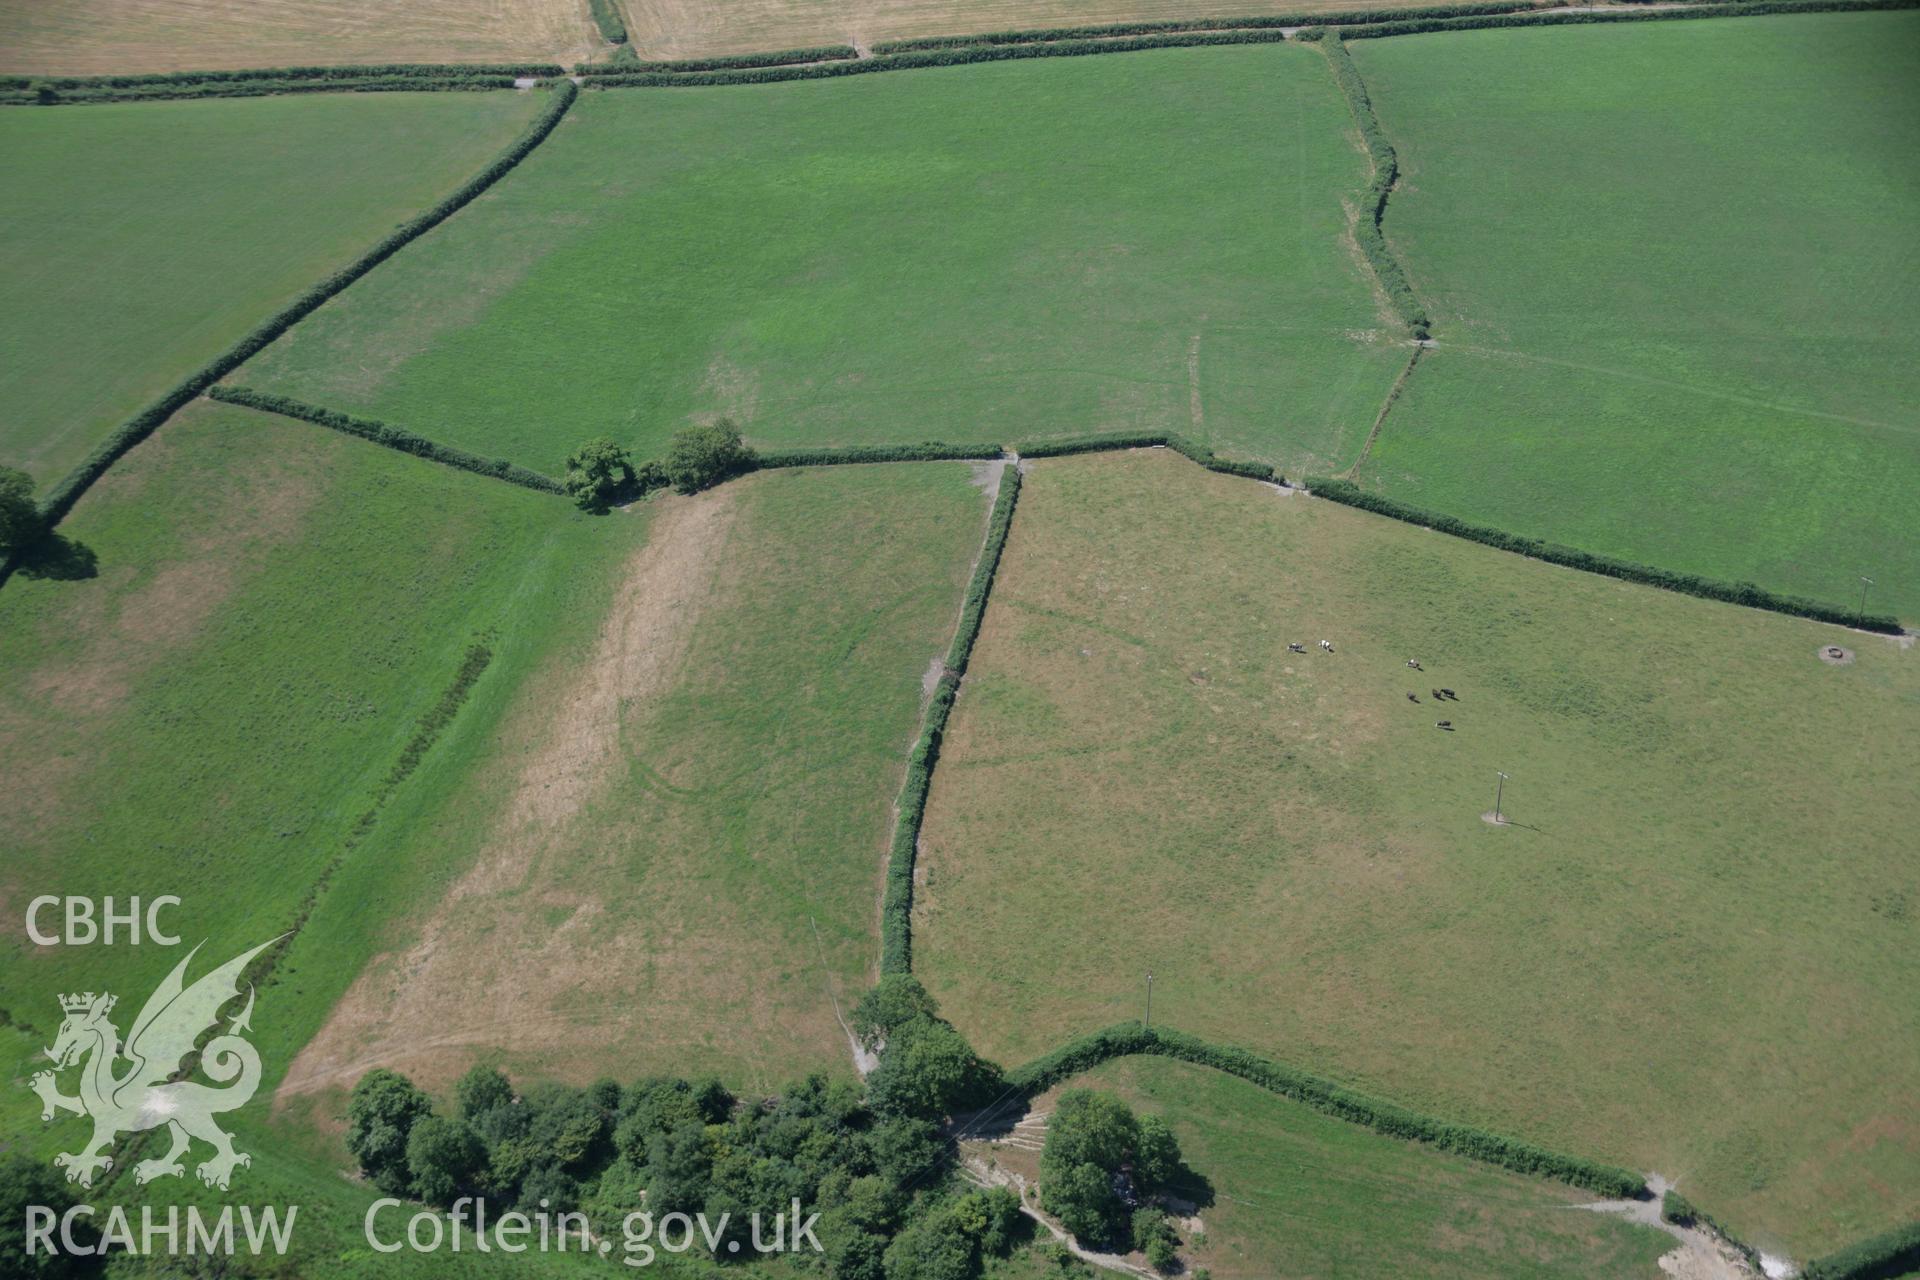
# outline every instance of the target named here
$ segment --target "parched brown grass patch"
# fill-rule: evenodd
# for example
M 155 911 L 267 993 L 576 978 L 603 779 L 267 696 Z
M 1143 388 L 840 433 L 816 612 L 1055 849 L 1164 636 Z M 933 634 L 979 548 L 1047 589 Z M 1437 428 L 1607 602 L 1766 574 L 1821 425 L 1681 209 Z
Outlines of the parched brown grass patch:
M 1018 1063 L 1092 1028 L 1140 1015 L 1151 971 L 1156 1021 L 1324 1073 L 1443 1115 L 1672 1178 L 1742 1235 L 1802 1258 L 1920 1212 L 1920 1149 L 1903 1123 L 1920 1097 L 1920 1065 L 1905 1051 L 1920 971 L 1898 887 L 1920 883 L 1920 800 L 1903 772 L 1920 746 L 1920 665 L 1894 641 L 1845 636 L 1859 651 L 1844 669 L 1808 660 L 1838 630 L 1559 569 L 1319 501 L 1203 472 L 1164 450 L 1035 462 L 935 775 L 922 839 L 927 891 L 916 901 L 915 971 L 984 1054 Z M 1504 828 L 1487 825 L 1498 770 L 1507 771 Z
M 603 55 L 607 48 L 594 29 L 585 0 L 215 0 L 0 0 L 0 70 L 34 74 L 104 74 L 278 66 L 404 62 L 571 61 Z

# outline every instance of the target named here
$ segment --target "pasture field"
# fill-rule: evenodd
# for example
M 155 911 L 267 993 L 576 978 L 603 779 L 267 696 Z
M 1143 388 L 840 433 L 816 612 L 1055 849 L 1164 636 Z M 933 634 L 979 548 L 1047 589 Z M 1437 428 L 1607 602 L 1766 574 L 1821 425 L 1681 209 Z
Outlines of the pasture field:
M 1592 1194 L 1496 1169 L 1367 1131 L 1208 1068 L 1138 1056 L 1110 1062 L 1061 1086 L 1115 1091 L 1140 1114 L 1159 1114 L 1173 1129 L 1187 1163 L 1205 1182 L 1173 1189 L 1197 1205 L 1205 1243 L 1181 1252 L 1192 1267 L 1206 1267 L 1217 1280 L 1265 1280 L 1277 1276 L 1393 1276 L 1487 1280 L 1503 1277 L 1643 1277 L 1659 1275 L 1655 1260 L 1675 1244 L 1670 1236 L 1603 1215 L 1568 1211 L 1570 1206 L 1594 1201 Z M 995 1143 L 991 1160 L 1031 1182 L 1038 1178 L 1038 1153 Z M 1035 1100 L 1033 1114 L 1050 1112 L 1057 1089 Z M 976 1142 L 968 1152 L 984 1160 L 990 1149 Z
M 480 169 L 525 127 L 540 104 L 529 93 L 314 94 L 233 101 L 122 104 L 0 112 L 0 152 L 6 156 L 10 194 L 0 212 L 0 397 L 0 464 L 27 470 L 43 489 L 57 481 L 113 428 L 216 355 L 316 281 L 355 258 L 401 221 L 430 206 Z
M 813 1069 L 850 1072 L 849 1040 L 836 1019 L 871 982 L 883 855 L 929 663 L 946 648 L 987 511 L 967 463 L 767 472 L 690 499 L 650 501 L 650 530 L 584 628 L 524 688 L 472 757 L 447 753 L 372 840 L 373 857 L 348 872 L 315 917 L 316 937 L 354 939 L 339 955 L 382 954 L 364 970 L 314 946 L 296 956 L 350 991 L 286 1076 L 280 1104 L 324 1116 L 365 1069 L 387 1065 L 439 1089 L 476 1061 L 498 1057 L 515 1076 L 587 1082 L 604 1074 L 719 1073 L 737 1090 L 770 1089 Z M 386 865 L 442 864 L 440 890 L 401 920 L 363 922 L 352 905 L 383 885 Z
M 57 5 L 29 0 L 0 0 L 0 71 L 44 75 L 120 74 L 167 71 L 408 62 L 572 61 L 600 56 L 609 49 L 593 26 L 586 0 L 411 0 L 403 5 L 374 0 L 69 0 Z
M 233 377 L 234 382 L 402 425 L 428 437 L 551 471 L 583 435 L 603 431 L 651 456 L 684 424 L 730 415 L 754 443 L 771 446 L 997 440 L 1108 429 L 1174 430 L 1297 468 L 1349 465 L 1408 353 L 1377 314 L 1371 288 L 1343 244 L 1343 202 L 1367 179 L 1348 113 L 1319 54 L 1301 46 L 1174 50 L 757 86 L 588 92 L 546 143 L 480 203 L 329 303 Z
M 1920 738 L 1920 653 L 1899 642 L 1584 575 L 1193 467 L 1166 450 L 1034 462 L 931 789 L 916 898 L 915 971 L 982 1052 L 1004 1063 L 1031 1059 L 1077 1033 L 1139 1015 L 1144 973 L 1153 972 L 1155 1021 L 1332 1077 L 1430 1113 L 1668 1177 L 1747 1240 L 1804 1260 L 1920 1212 L 1920 1090 L 1915 829 L 1920 803 L 1906 773 Z M 1508 771 L 1506 828 L 1488 825 L 1498 769 Z M 1826 665 L 1820 647 L 1854 649 L 1850 665 Z
M 1386 422 L 1361 480 L 1397 497 L 1464 518 L 1625 558 L 1851 604 L 1866 574 L 1883 610 L 1920 618 L 1920 541 L 1913 536 L 1914 492 L 1920 492 L 1920 345 L 1906 311 L 1920 284 L 1911 226 L 1920 203 L 1920 14 L 1867 13 L 1542 30 L 1494 30 L 1355 42 L 1350 48 L 1404 169 L 1385 224 L 1432 313 L 1436 340 Z
M 332 863 L 336 888 L 376 851 L 348 839 L 426 713 L 448 690 L 468 646 L 483 636 L 495 656 L 435 750 L 455 751 L 599 585 L 592 567 L 621 545 L 565 503 L 245 409 L 200 403 L 135 450 L 84 498 L 62 529 L 98 555 L 98 577 L 61 583 L 14 578 L 0 594 L 0 771 L 10 780 L 0 824 L 0 900 L 16 923 L 38 894 L 181 896 L 168 919 L 188 946 L 205 941 L 194 975 L 286 929 Z M 0 948 L 0 1045 L 8 1087 L 0 1091 L 0 1142 L 42 1155 L 73 1148 L 78 1120 L 45 1127 L 26 1084 L 59 1023 L 58 993 L 109 986 L 122 998 L 122 1029 L 183 951 L 153 946 L 33 948 L 17 923 Z M 345 1274 L 387 1274 L 358 1241 L 362 1191 L 338 1180 L 339 1150 L 269 1120 L 266 1092 L 236 1115 L 242 1148 L 258 1155 L 247 1186 L 253 1203 L 301 1203 L 306 1221 L 332 1224 L 299 1233 L 313 1248 L 339 1232 Z M 252 1027 L 272 1084 L 345 988 L 308 951 L 341 966 L 353 936 L 309 927 L 260 995 Z M 407 903 L 417 869 L 384 865 L 380 891 L 354 898 L 359 928 Z M 201 1191 L 163 1181 L 142 1194 L 159 1202 Z
M 859 0 L 851 3 L 827 3 L 823 0 L 758 0 L 720 5 L 693 0 L 620 0 L 634 45 L 647 57 L 685 58 L 841 43 L 869 46 L 885 40 L 1045 27 L 1205 18 L 1233 18 L 1267 14 L 1306 14 L 1346 10 L 1418 7 L 1393 0 L 967 0 Z

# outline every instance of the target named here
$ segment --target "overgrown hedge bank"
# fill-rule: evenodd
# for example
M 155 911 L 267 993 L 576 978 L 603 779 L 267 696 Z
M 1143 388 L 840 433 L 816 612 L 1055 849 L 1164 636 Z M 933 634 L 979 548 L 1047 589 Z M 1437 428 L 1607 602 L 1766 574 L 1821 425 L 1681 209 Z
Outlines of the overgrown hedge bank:
M 1506 27 L 1574 25 L 1597 23 L 1638 22 L 1795 13 L 1900 10 L 1920 7 L 1920 0 L 1738 0 L 1734 3 L 1710 4 L 1671 9 L 1583 12 L 1555 11 L 1462 17 L 1454 20 L 1438 19 L 1430 16 L 1331 28 L 1329 32 L 1341 41 L 1458 30 Z
M 1704 598 L 1891 634 L 1901 633 L 1900 620 L 1890 615 L 1860 615 L 1842 606 L 1777 594 L 1750 583 L 1735 583 L 1623 561 L 1433 513 L 1363 489 L 1347 481 L 1333 478 L 1308 478 L 1305 485 L 1317 496 L 1543 561 Z
M 553 100 L 520 137 L 484 169 L 428 211 L 406 222 L 351 264 L 313 286 L 234 345 L 116 429 L 79 466 L 48 493 L 42 508 L 48 526 L 56 524 L 109 466 L 165 422 L 173 413 L 207 390 L 303 318 L 412 241 L 459 210 L 511 170 L 552 132 L 578 94 L 571 81 L 562 80 L 553 88 Z
M 360 418 L 275 395 L 241 387 L 217 385 L 207 391 L 208 398 L 268 412 L 320 425 L 410 454 L 547 493 L 565 493 L 564 487 L 557 479 L 511 463 L 504 459 L 489 459 L 421 437 L 378 420 Z
M 1021 480 L 1017 464 L 1004 467 L 982 550 L 967 591 L 959 624 L 942 673 L 926 712 L 922 732 L 910 753 L 888 857 L 881 927 L 883 974 L 911 972 L 911 911 L 917 844 L 932 776 L 947 721 L 973 649 L 1016 506 Z
M 642 72 L 684 73 L 762 67 L 856 59 L 859 53 L 852 45 L 836 45 L 690 59 L 655 61 L 638 60 L 630 62 L 603 64 L 584 64 L 575 69 L 583 77 L 601 77 Z
M 57 88 L 123 87 L 264 79 L 287 80 L 487 76 L 528 77 L 558 77 L 565 74 L 565 68 L 556 63 L 392 63 L 388 64 L 356 64 L 84 76 L 31 76 L 16 74 L 0 75 L 0 88 L 14 89 L 42 83 Z
M 1340 1119 L 1358 1124 L 1388 1136 L 1413 1140 L 1514 1171 L 1554 1179 L 1614 1197 L 1633 1197 L 1645 1193 L 1644 1179 L 1626 1169 L 1555 1152 L 1472 1126 L 1446 1123 L 1234 1048 L 1215 1045 L 1183 1033 L 1122 1023 L 1077 1039 L 1037 1060 L 1008 1073 L 1007 1082 L 1030 1097 L 1113 1058 L 1136 1054 L 1151 1054 L 1215 1068 Z
M 1387 242 L 1382 225 L 1388 198 L 1398 178 L 1397 156 L 1373 110 L 1367 90 L 1342 41 L 1335 40 L 1324 45 L 1334 76 L 1361 132 L 1374 172 L 1355 231 L 1361 248 L 1387 296 L 1408 329 L 1420 340 L 1429 337 L 1430 321 L 1405 272 Z
M 1812 1261 L 1801 1273 L 1802 1280 L 1890 1280 L 1920 1269 L 1920 1222 L 1915 1222 L 1858 1242 L 1837 1252 Z
M 610 45 L 626 45 L 629 40 L 629 35 L 621 15 L 612 0 L 589 0 L 591 15 L 602 36 Z
M 1017 446 L 1015 451 L 1025 458 L 1040 458 L 1147 447 L 1168 447 L 1211 471 L 1274 483 L 1283 483 L 1281 475 L 1269 464 L 1220 458 L 1208 447 L 1172 433 L 1128 433 L 1035 441 Z
M 882 445 L 764 451 L 756 454 L 755 469 L 762 470 L 810 466 L 946 460 L 988 460 L 1000 457 L 1003 452 L 998 444 L 959 444 L 931 441 L 909 445 Z
M 1306 14 L 1259 15 L 1233 18 L 1195 18 L 1011 30 L 970 35 L 919 37 L 880 42 L 870 48 L 876 54 L 984 45 L 1019 44 L 1202 31 L 1220 31 L 1386 21 L 1432 15 L 1461 16 L 1511 12 L 1541 7 L 1538 0 L 1496 0 L 1486 3 L 1465 3 L 1416 8 L 1342 11 Z

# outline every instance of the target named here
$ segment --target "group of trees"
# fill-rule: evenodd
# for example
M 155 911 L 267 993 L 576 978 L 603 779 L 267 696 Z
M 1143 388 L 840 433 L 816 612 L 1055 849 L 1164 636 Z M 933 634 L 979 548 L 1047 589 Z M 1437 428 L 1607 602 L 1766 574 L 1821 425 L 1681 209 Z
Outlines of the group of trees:
M 34 485 L 30 476 L 16 469 L 0 466 L 0 560 L 30 544 L 43 530 L 41 515 L 33 497 Z
M 1158 1116 L 1137 1116 L 1125 1102 L 1112 1094 L 1078 1088 L 1060 1094 L 1051 1115 L 1041 1161 L 1041 1189 L 1044 1205 L 1080 1242 L 1100 1249 L 1139 1249 L 1159 1271 L 1176 1269 L 1178 1239 L 1165 1213 L 1150 1200 L 1186 1173 L 1176 1138 Z
M 509 1209 L 584 1212 L 598 1231 L 618 1238 L 622 1219 L 631 1212 L 706 1214 L 711 1225 L 730 1215 L 714 1254 L 723 1260 L 748 1255 L 751 1215 L 769 1223 L 795 1201 L 821 1216 L 815 1228 L 829 1273 L 838 1280 L 974 1280 L 990 1257 L 1009 1252 L 1025 1228 L 1017 1197 L 1003 1189 L 961 1191 L 952 1184 L 952 1148 L 940 1122 L 999 1083 L 1000 1071 L 977 1057 L 912 978 L 891 978 L 860 1005 L 861 1025 L 880 1047 L 880 1064 L 866 1084 L 811 1075 L 771 1098 L 739 1100 L 718 1082 L 652 1077 L 624 1086 L 607 1080 L 582 1089 L 549 1084 L 517 1092 L 505 1074 L 478 1066 L 459 1081 L 447 1115 L 403 1075 L 380 1069 L 361 1078 L 350 1099 L 348 1148 L 380 1190 L 446 1208 L 461 1196 L 486 1196 L 495 1215 Z
M 634 463 L 631 452 L 608 437 L 598 437 L 585 443 L 567 458 L 563 487 L 584 510 L 603 511 L 616 503 L 633 500 L 670 483 L 678 493 L 693 494 L 754 468 L 755 455 L 731 420 L 722 418 L 710 425 L 690 427 L 675 433 L 667 459 Z

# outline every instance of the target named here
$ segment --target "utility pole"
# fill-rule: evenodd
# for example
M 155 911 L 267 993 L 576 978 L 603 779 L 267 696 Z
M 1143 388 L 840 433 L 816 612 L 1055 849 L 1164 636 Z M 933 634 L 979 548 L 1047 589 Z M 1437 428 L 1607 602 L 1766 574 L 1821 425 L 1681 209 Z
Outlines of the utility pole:
M 1862 590 L 1859 609 L 1857 613 L 1856 625 L 1862 624 L 1864 620 L 1864 612 L 1868 591 L 1873 582 L 1871 578 L 1863 575 L 1860 579 L 1862 586 Z
M 1510 777 L 1505 772 L 1497 770 L 1496 806 L 1494 812 L 1494 823 L 1498 825 L 1504 821 L 1501 814 L 1504 782 Z
M 1151 1017 L 1151 999 L 1153 975 L 1149 971 L 1146 975 L 1146 1008 L 1143 1020 L 1143 1029 L 1150 1029 Z

